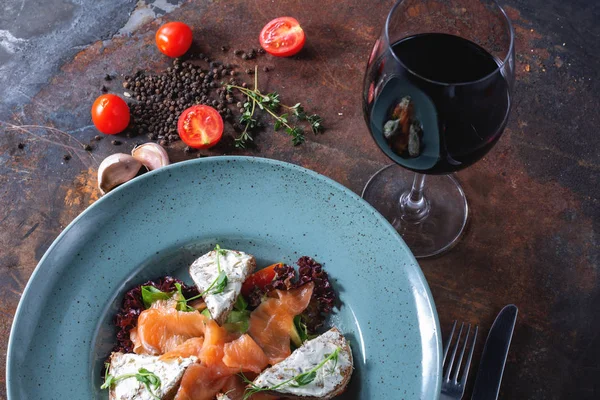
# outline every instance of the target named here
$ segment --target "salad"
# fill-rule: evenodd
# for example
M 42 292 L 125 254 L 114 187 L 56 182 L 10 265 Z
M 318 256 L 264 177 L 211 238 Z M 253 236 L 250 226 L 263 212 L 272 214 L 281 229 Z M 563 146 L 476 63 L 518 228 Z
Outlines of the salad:
M 328 399 L 336 397 L 345 390 L 353 372 L 353 358 L 348 342 L 336 327 L 324 327 L 325 320 L 334 307 L 335 293 L 323 267 L 310 257 L 301 257 L 297 262 L 298 268 L 278 263 L 256 271 L 256 262 L 253 256 L 242 251 L 223 249 L 218 245 L 213 250 L 194 261 L 188 270 L 195 285 L 189 286 L 169 276 L 134 287 L 125 295 L 122 306 L 115 319 L 118 328 L 117 345 L 107 361 L 104 382 L 100 388 L 109 390 L 109 399 L 128 400 L 164 399 L 187 400 L 203 400 Z

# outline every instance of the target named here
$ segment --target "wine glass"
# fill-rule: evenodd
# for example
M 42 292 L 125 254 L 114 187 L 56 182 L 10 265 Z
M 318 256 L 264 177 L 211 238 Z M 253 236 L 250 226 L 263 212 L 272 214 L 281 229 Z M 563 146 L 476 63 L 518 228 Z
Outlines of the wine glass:
M 382 32 L 371 52 L 364 80 L 363 109 L 366 122 L 374 140 L 384 153 L 396 163 L 383 168 L 370 178 L 361 195 L 392 223 L 417 258 L 436 255 L 452 247 L 459 239 L 466 226 L 468 207 L 464 192 L 452 173 L 467 167 L 479 160 L 494 146 L 505 128 L 511 106 L 514 81 L 514 33 L 510 20 L 495 0 L 399 0 L 391 9 Z

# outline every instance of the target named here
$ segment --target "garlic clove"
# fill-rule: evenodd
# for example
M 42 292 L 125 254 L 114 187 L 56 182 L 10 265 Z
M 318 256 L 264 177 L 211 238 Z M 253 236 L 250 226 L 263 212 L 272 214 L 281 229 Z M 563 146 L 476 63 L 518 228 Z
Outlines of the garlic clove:
M 135 147 L 132 151 L 132 156 L 138 160 L 149 170 L 154 170 L 167 165 L 170 163 L 168 155 L 166 151 L 163 147 L 156 143 L 150 142 Z
M 105 158 L 100 165 L 98 171 L 98 184 L 100 191 L 104 194 L 108 192 L 117 186 L 130 180 L 136 176 L 142 166 L 141 162 L 130 155 L 122 153 L 116 153 Z

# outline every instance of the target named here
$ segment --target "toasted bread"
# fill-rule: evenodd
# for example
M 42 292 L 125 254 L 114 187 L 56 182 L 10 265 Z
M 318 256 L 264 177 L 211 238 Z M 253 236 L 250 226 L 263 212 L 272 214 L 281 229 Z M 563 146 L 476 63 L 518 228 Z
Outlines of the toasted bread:
M 165 361 L 161 361 L 158 356 L 131 354 L 126 354 L 118 352 L 113 352 L 110 359 L 109 374 L 117 378 L 122 375 L 138 373 L 141 367 L 158 376 L 161 382 L 160 387 L 156 389 L 154 393 L 162 400 L 173 400 L 179 387 L 184 373 L 188 366 L 196 362 L 198 358 L 194 357 L 184 358 L 180 357 Z M 156 400 L 148 391 L 146 387 L 134 377 L 132 377 L 117 382 L 109 390 L 109 400 Z
M 317 366 L 339 347 L 338 360 L 330 360 L 317 370 L 315 380 L 305 385 L 298 385 L 293 381 L 272 390 L 264 391 L 266 393 L 291 399 L 306 400 L 325 400 L 334 398 L 344 392 L 353 372 L 353 360 L 351 350 L 346 340 L 337 328 L 333 328 L 316 338 L 305 342 L 301 347 L 297 349 L 286 359 L 264 371 L 252 382 L 255 387 L 266 388 L 273 387 L 301 374 L 309 371 Z

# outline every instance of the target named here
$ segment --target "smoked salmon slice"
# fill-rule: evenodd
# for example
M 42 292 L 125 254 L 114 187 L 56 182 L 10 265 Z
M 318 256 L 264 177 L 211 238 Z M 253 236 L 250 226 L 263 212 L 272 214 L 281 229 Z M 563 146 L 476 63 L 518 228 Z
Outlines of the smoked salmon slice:
M 235 369 L 239 372 L 245 372 L 249 371 L 259 373 L 267 366 L 269 361 L 266 355 L 260 346 L 248 335 L 245 334 L 237 339 L 224 345 L 224 354 L 223 361 L 226 366 Z
M 173 358 L 181 357 L 186 358 L 192 356 L 200 357 L 199 355 L 203 346 L 204 338 L 202 337 L 196 337 L 189 339 L 172 350 L 164 354 L 160 358 L 160 360 L 165 360 Z
M 201 364 L 193 364 L 188 367 L 183 376 L 181 383 L 174 400 L 214 400 L 216 396 L 221 390 L 225 384 L 229 376 L 224 377 L 216 375 L 214 369 Z
M 175 306 L 176 302 L 166 301 L 158 301 L 153 304 L 151 308 L 142 311 L 138 319 L 137 327 L 132 330 L 131 335 L 131 339 L 134 344 L 134 353 L 141 354 L 160 355 L 173 350 L 190 338 L 203 336 L 207 318 L 198 312 L 185 312 L 176 310 Z
M 293 318 L 303 312 L 309 304 L 313 292 L 314 286 L 314 282 L 310 282 L 298 288 L 287 291 L 276 290 L 270 293 L 270 297 L 265 300 L 251 313 L 250 320 L 250 326 L 248 332 L 252 338 L 263 350 L 267 357 L 269 364 L 273 365 L 285 359 L 291 354 L 290 341 L 290 334 L 293 327 Z
M 223 363 L 224 351 L 224 346 L 230 338 L 229 334 L 225 329 L 221 327 L 213 320 L 207 320 L 204 333 L 205 335 L 200 348 L 198 348 L 199 340 L 191 339 L 173 351 L 172 354 L 177 354 L 177 352 L 196 351 L 195 355 L 199 357 L 201 363 L 190 366 L 186 371 L 183 378 L 175 400 L 213 400 L 221 390 L 228 378 L 240 371 L 238 368 L 230 368 Z
M 204 342 L 201 350 L 199 356 L 202 363 L 213 370 L 215 376 L 229 376 L 241 371 L 235 368 L 230 368 L 224 364 L 223 360 L 225 343 L 229 341 L 229 334 L 225 329 L 221 327 L 213 320 L 208 320 L 206 325 Z

